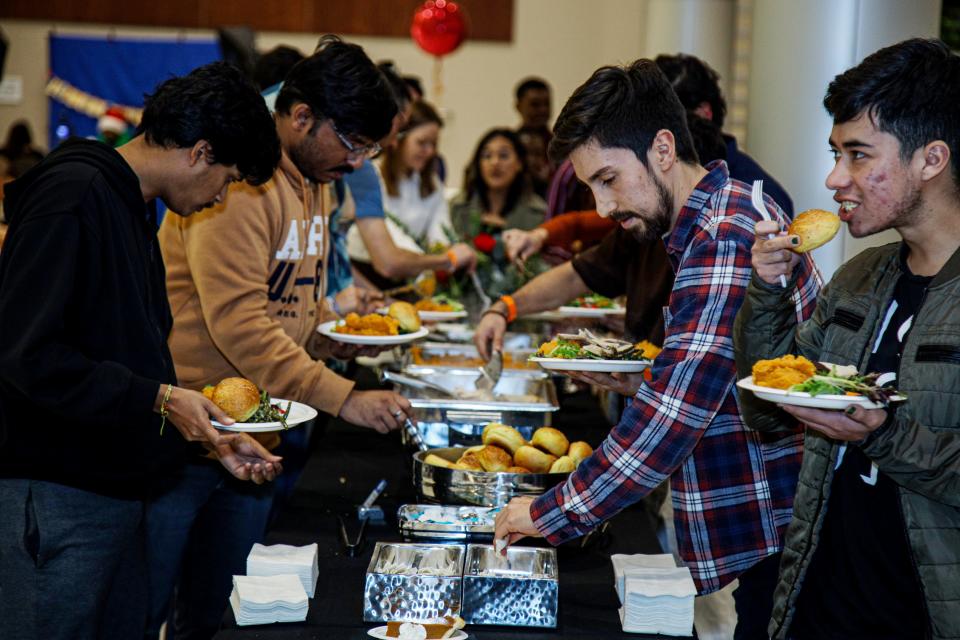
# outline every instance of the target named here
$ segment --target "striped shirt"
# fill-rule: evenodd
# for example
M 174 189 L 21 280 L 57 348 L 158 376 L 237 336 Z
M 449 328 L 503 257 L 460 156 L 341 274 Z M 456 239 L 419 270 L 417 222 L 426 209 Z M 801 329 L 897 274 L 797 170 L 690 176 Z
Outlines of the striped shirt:
M 652 380 L 644 382 L 617 425 L 592 456 L 583 462 L 567 481 L 537 499 L 530 510 L 537 528 L 553 545 L 580 536 L 670 479 L 680 557 L 691 571 L 700 593 L 716 591 L 764 558 L 779 551 L 791 514 L 802 450 L 802 433 L 799 428 L 770 434 L 747 429 L 738 411 L 732 328 L 751 277 L 751 253 L 755 223 L 763 218 L 751 208 L 750 186 L 730 178 L 724 161 L 707 164 L 708 171 L 685 203 L 665 246 L 677 277 L 665 312 L 665 347 L 652 366 Z M 808 253 L 802 255 L 793 298 L 798 323 L 812 314 L 821 280 Z M 787 217 L 771 198 L 764 196 L 770 215 L 785 227 Z

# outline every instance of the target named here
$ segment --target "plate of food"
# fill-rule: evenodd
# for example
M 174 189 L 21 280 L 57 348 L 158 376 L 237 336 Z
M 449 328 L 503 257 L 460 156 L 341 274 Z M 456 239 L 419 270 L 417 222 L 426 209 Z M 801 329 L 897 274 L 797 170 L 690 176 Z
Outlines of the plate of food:
M 280 431 L 314 419 L 318 414 L 317 410 L 303 403 L 273 398 L 264 390 L 260 390 L 255 384 L 245 378 L 231 377 L 223 380 L 216 385 L 207 385 L 201 392 L 237 421 L 229 426 L 214 420 L 210 422 L 219 430 L 254 433 Z
M 458 616 L 444 616 L 433 620 L 411 621 L 392 621 L 385 625 L 373 628 L 368 630 L 368 635 L 381 640 L 398 639 L 420 639 L 425 640 L 436 639 L 463 640 L 467 638 L 468 634 L 462 630 L 465 625 L 463 619 Z
M 558 308 L 558 312 L 564 316 L 569 317 L 600 317 L 608 315 L 621 315 L 625 314 L 625 308 L 620 305 L 615 301 L 602 295 L 594 294 L 579 297 L 569 303 Z
M 760 398 L 774 403 L 829 410 L 842 410 L 851 405 L 858 405 L 868 409 L 883 408 L 893 402 L 905 401 L 906 397 L 893 388 L 883 385 L 883 376 L 875 373 L 860 375 L 854 366 L 842 366 L 829 363 L 814 363 L 802 356 L 787 355 L 775 359 L 758 361 L 753 367 L 752 375 L 737 382 L 739 388 L 751 391 Z
M 423 298 L 414 303 L 414 309 L 418 312 L 420 317 L 423 321 L 432 322 L 448 321 L 467 317 L 467 312 L 462 303 L 448 296 L 442 294 L 431 297 Z
M 589 331 L 581 329 L 577 334 L 560 334 L 552 340 L 542 344 L 530 360 L 545 369 L 559 371 L 579 371 L 613 373 L 638 373 L 648 368 L 661 349 L 646 340 L 635 343 L 613 338 L 601 338 Z
M 374 313 L 361 316 L 355 313 L 348 313 L 344 319 L 322 323 L 317 330 L 322 335 L 344 343 L 366 345 L 395 345 L 408 343 L 427 336 L 429 331 L 421 325 L 420 318 L 413 306 L 405 302 L 394 302 L 388 309 L 386 314 Z

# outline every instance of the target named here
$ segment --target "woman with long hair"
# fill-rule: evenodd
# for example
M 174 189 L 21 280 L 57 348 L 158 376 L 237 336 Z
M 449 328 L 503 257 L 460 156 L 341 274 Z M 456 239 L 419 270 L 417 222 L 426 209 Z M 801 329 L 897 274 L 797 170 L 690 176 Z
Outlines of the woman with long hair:
M 443 191 L 443 185 L 436 173 L 435 164 L 439 134 L 444 122 L 434 108 L 426 102 L 418 101 L 412 105 L 409 119 L 397 138 L 399 142 L 395 147 L 386 149 L 380 159 L 379 166 L 385 188 L 384 209 L 402 229 L 423 247 L 438 243 L 446 245 L 452 243 L 448 234 L 451 226 L 448 206 Z

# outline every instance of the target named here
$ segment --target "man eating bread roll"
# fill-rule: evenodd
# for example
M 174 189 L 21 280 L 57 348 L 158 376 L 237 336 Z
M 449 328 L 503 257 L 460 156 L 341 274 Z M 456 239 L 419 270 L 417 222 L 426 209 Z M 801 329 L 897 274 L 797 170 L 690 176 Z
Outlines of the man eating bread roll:
M 826 180 L 848 232 L 859 239 L 892 228 L 901 241 L 867 249 L 841 266 L 817 302 L 813 318 L 799 323 L 792 312 L 794 301 L 778 282 L 782 276 L 794 283 L 801 257 L 794 251 L 808 242 L 792 232 L 767 239 L 777 226 L 758 221 L 752 255 L 754 271 L 735 329 L 736 358 L 741 377 L 749 374 L 753 363 L 790 354 L 883 374 L 908 399 L 876 410 L 850 405 L 844 411 L 772 405 L 745 393 L 740 402 L 749 425 L 760 432 L 775 433 L 789 417 L 807 427 L 793 521 L 785 536 L 783 559 L 769 633 L 776 638 L 960 638 L 960 543 L 960 507 L 957 480 L 960 469 L 960 237 L 960 125 L 955 112 L 960 96 L 960 59 L 941 41 L 913 39 L 882 49 L 830 82 L 823 104 L 834 119 L 829 141 L 835 163 Z

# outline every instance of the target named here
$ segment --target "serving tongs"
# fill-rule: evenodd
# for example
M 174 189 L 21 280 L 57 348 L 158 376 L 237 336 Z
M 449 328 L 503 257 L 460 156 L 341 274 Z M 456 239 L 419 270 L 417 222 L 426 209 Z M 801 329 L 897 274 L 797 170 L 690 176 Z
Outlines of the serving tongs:
M 457 393 L 438 384 L 410 375 L 384 370 L 382 374 L 383 380 L 409 387 L 417 389 L 434 391 L 441 394 L 445 397 L 456 398 L 460 397 Z
M 501 377 L 503 366 L 503 356 L 501 351 L 497 350 L 493 352 L 489 361 L 479 368 L 480 375 L 475 382 L 476 387 L 479 391 L 492 394 L 495 387 Z

